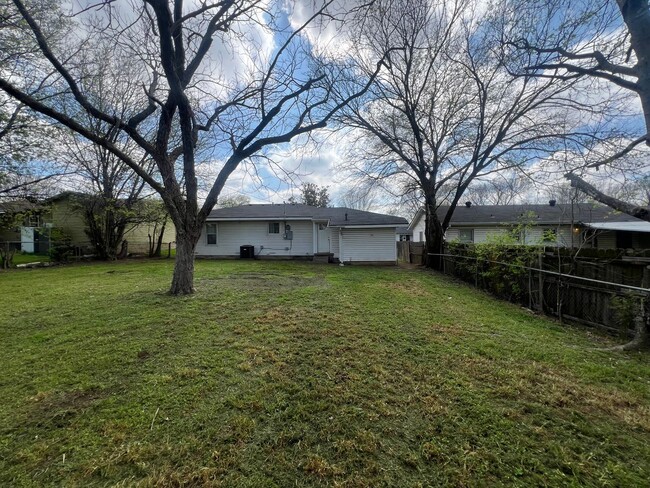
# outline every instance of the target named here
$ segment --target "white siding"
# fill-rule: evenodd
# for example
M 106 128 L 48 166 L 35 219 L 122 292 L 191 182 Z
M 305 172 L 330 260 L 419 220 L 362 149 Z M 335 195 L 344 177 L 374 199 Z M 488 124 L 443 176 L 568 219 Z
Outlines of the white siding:
M 256 256 L 313 256 L 313 225 L 311 221 L 287 221 L 293 232 L 293 241 L 283 239 L 284 227 L 284 222 L 280 221 L 280 234 L 268 234 L 268 221 L 242 221 L 238 222 L 217 222 L 217 245 L 208 245 L 204 227 L 196 251 L 197 255 L 204 256 L 239 256 L 241 245 L 254 245 Z
M 413 234 L 412 237 L 412 241 L 419 242 L 423 242 L 426 240 L 425 227 L 425 219 L 423 213 L 417 220 L 414 225 L 412 229 Z
M 357 229 L 340 229 L 341 240 L 340 259 L 344 263 L 349 262 L 396 262 L 396 244 L 394 239 L 395 231 L 395 227 L 389 228 Z
M 449 227 L 446 232 L 445 235 L 445 240 L 449 242 L 455 241 L 459 240 L 459 232 L 458 228 L 453 228 Z
M 339 239 L 340 239 L 340 230 L 337 228 L 331 228 L 331 237 L 330 241 L 331 247 L 330 251 L 335 259 L 340 257 Z
M 550 246 L 559 245 L 557 246 L 568 247 L 572 245 L 572 232 L 570 226 L 553 227 L 551 226 L 534 226 L 526 230 L 525 243 L 531 245 L 541 245 L 543 240 L 544 230 L 552 228 L 556 230 L 557 236 L 557 243 L 546 243 L 545 245 Z M 490 236 L 496 236 L 508 232 L 508 228 L 504 226 L 475 226 L 465 225 L 467 226 L 449 227 L 445 235 L 446 242 L 459 241 L 459 228 L 469 229 L 473 229 L 474 243 L 486 243 L 490 238 Z M 578 233 L 573 235 L 574 240 L 575 238 L 574 246 L 578 246 L 580 237 Z

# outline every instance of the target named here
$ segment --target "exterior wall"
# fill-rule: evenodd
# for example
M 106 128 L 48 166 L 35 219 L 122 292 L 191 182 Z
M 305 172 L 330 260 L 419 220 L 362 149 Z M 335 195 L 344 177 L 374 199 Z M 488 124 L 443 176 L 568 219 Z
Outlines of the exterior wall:
M 8 241 L 13 242 L 20 242 L 20 232 L 19 228 L 5 229 L 7 228 L 0 228 L 0 242 L 4 242 Z
M 312 221 L 288 221 L 294 236 L 292 241 L 283 239 L 283 228 L 284 222 L 280 220 L 280 234 L 268 234 L 268 221 L 255 221 L 217 222 L 217 245 L 208 245 L 204 226 L 196 251 L 198 256 L 240 256 L 240 245 L 254 245 L 256 256 L 284 256 L 289 257 L 312 256 L 314 247 L 314 229 Z
M 45 220 L 52 223 L 53 227 L 59 229 L 72 239 L 73 244 L 82 247 L 90 247 L 90 241 L 88 236 L 85 231 L 86 225 L 82 210 L 77 208 L 69 199 L 60 199 L 52 203 L 49 214 Z M 148 252 L 149 235 L 154 231 L 154 224 L 144 223 L 133 226 L 128 226 L 124 237 L 129 243 L 129 252 Z M 163 240 L 164 244 L 175 241 L 175 228 L 170 219 L 166 225 Z
M 563 247 L 568 247 L 572 245 L 572 232 L 570 226 L 563 226 L 559 228 L 550 226 L 536 226 L 526 230 L 525 240 L 525 244 L 538 245 L 542 243 L 545 229 L 554 229 L 556 232 L 556 243 L 547 243 L 548 246 L 557 245 Z M 449 242 L 460 240 L 460 228 L 469 229 L 473 229 L 474 239 L 473 243 L 485 243 L 493 236 L 497 236 L 509 232 L 506 226 L 493 227 L 487 226 L 463 226 L 449 227 L 445 235 L 445 240 Z M 573 236 L 574 244 L 578 245 L 579 234 Z
M 424 214 L 417 219 L 412 229 L 413 234 L 411 240 L 415 242 L 423 242 L 426 240 L 425 233 L 425 225 L 426 225 L 425 221 Z
M 330 242 L 331 246 L 331 252 L 334 258 L 340 258 L 340 229 L 336 228 L 331 228 L 331 238 Z
M 154 229 L 154 224 L 144 223 L 131 227 L 127 227 L 124 237 L 128 242 L 128 247 L 130 252 L 148 252 L 149 248 L 149 235 L 151 234 L 156 241 L 159 233 L 153 234 L 154 230 L 159 231 L 159 229 Z M 175 233 L 175 227 L 172 221 L 168 220 L 166 224 L 162 242 L 166 244 L 171 242 L 175 242 L 176 238 Z M 166 246 L 163 245 L 162 253 L 166 252 Z
M 596 234 L 596 247 L 600 249 L 615 249 L 617 246 L 617 241 L 616 232 L 612 231 L 598 231 Z
M 351 262 L 396 262 L 397 257 L 395 239 L 395 227 L 390 228 L 356 229 L 340 229 L 340 259 L 342 263 Z
M 67 199 L 61 199 L 52 203 L 50 210 L 49 221 L 55 227 L 59 229 L 71 238 L 72 242 L 76 245 L 83 246 L 89 245 L 89 239 L 85 231 L 85 222 L 81 210 L 75 208 L 73 204 Z

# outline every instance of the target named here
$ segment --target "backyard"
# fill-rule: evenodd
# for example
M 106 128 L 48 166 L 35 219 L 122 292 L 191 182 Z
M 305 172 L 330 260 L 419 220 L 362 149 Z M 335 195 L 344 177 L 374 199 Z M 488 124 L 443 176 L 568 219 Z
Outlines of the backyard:
M 244 261 L 198 261 L 195 296 L 166 296 L 173 264 L 171 260 L 143 260 L 108 264 L 88 264 L 0 273 L 0 357 L 0 486 L 366 486 L 643 486 L 650 477 L 650 355 L 639 353 L 613 353 L 599 350 L 615 342 L 584 329 L 565 327 L 436 274 L 417 269 L 327 266 L 308 263 Z

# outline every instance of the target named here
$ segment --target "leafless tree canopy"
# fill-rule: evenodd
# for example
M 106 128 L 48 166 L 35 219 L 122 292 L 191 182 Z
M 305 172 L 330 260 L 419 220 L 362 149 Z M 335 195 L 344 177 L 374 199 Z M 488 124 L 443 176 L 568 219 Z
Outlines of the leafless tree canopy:
M 646 220 L 650 220 L 650 212 L 643 206 L 617 198 L 586 179 L 590 168 L 617 167 L 626 173 L 631 184 L 639 185 L 650 173 L 648 154 L 650 123 L 650 10 L 647 0 L 619 0 L 607 2 L 556 0 L 539 0 L 527 1 L 511 0 L 505 3 L 516 20 L 513 28 L 504 39 L 505 43 L 526 52 L 538 54 L 541 58 L 538 63 L 530 63 L 524 70 L 542 78 L 561 80 L 580 80 L 584 83 L 605 82 L 615 89 L 633 95 L 640 103 L 641 121 L 622 113 L 610 124 L 619 128 L 622 135 L 617 143 L 593 152 L 595 158 L 573 166 L 566 176 L 573 186 L 595 199 L 616 209 Z
M 38 54 L 25 58 L 16 53 L 14 57 L 29 68 L 18 73 L 7 70 L 0 75 L 0 88 L 20 103 L 48 117 L 110 152 L 161 196 L 177 229 L 177 258 L 171 292 L 177 294 L 192 293 L 193 253 L 203 224 L 230 175 L 242 161 L 264 154 L 264 149 L 325 126 L 340 108 L 366 91 L 374 75 L 359 77 L 351 63 L 335 62 L 315 56 L 305 33 L 307 28 L 332 19 L 329 11 L 332 1 L 319 2 L 314 14 L 300 25 L 288 21 L 282 3 L 257 0 L 227 0 L 201 3 L 160 0 L 119 2 L 101 1 L 69 17 L 71 25 L 65 36 L 52 35 L 49 23 L 42 20 L 36 2 L 14 0 L 10 10 L 12 22 L 7 32 L 26 37 Z M 117 100 L 106 105 L 93 92 L 96 78 L 101 76 L 102 56 L 128 61 L 129 67 L 122 72 Z M 204 160 L 211 160 L 220 168 L 201 205 L 196 167 Z M 110 128 L 110 135 L 93 130 L 93 122 Z M 130 143 L 139 147 L 135 154 L 123 148 Z M 155 163 L 155 172 L 148 171 L 149 160 Z M 75 114 L 87 113 L 85 120 Z
M 390 52 L 386 59 L 386 68 L 362 103 L 352 103 L 345 112 L 347 123 L 362 135 L 365 153 L 356 169 L 370 179 L 379 180 L 390 178 L 402 187 L 421 192 L 427 214 L 427 246 L 430 253 L 440 252 L 442 237 L 456 205 L 471 182 L 476 178 L 507 169 L 519 167 L 552 153 L 563 144 L 583 145 L 592 136 L 579 130 L 563 109 L 572 102 L 570 93 L 575 80 L 543 79 L 533 76 L 515 74 L 514 70 L 539 63 L 542 56 L 538 52 L 500 49 L 498 40 L 508 25 L 508 17 L 480 11 L 479 3 L 466 0 L 446 2 L 378 0 L 374 5 L 370 15 L 364 16 L 357 45 L 361 59 L 374 59 L 382 53 Z M 443 202 L 451 204 L 449 213 L 439 222 L 435 211 Z

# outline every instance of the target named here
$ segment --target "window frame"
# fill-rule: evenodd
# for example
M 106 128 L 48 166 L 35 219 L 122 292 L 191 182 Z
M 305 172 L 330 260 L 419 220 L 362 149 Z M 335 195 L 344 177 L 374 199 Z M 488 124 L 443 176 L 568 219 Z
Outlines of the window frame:
M 465 244 L 474 243 L 474 229 L 472 228 L 459 228 L 459 232 L 458 236 L 459 242 Z M 470 238 L 470 240 L 463 239 L 463 232 L 469 232 Z
M 214 246 L 218 245 L 218 224 L 215 222 L 210 222 L 206 223 L 206 245 L 213 246 Z M 214 233 L 211 233 L 209 229 L 210 226 L 214 226 Z M 214 242 L 210 242 L 210 236 L 211 236 L 214 235 Z
M 280 235 L 280 222 L 268 222 L 267 229 L 267 234 L 270 235 Z M 277 231 L 275 230 L 277 225 Z

